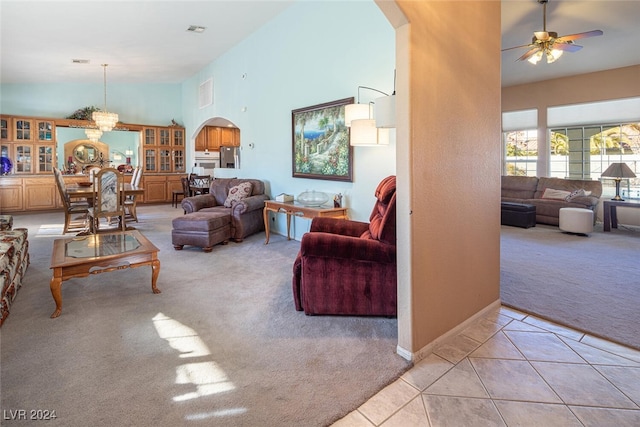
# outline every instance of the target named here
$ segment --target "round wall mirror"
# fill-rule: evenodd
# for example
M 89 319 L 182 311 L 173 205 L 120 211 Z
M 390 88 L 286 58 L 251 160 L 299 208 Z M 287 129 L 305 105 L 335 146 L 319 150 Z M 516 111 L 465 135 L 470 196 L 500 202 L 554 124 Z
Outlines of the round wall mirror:
M 99 152 L 97 148 L 91 144 L 84 143 L 82 144 L 78 144 L 74 149 L 74 156 L 78 163 L 91 163 L 99 157 Z

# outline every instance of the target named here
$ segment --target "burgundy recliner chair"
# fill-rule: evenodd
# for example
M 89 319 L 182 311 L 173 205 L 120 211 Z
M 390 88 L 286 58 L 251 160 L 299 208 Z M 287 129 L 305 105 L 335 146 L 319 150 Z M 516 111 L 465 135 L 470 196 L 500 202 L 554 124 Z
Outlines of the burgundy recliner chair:
M 304 310 L 307 315 L 319 314 L 348 315 L 397 316 L 396 212 L 396 176 L 389 176 L 380 183 L 375 191 L 376 202 L 368 223 L 341 219 L 316 217 L 312 220 L 310 232 L 304 234 L 301 241 L 301 248 L 293 267 L 293 292 L 296 310 Z

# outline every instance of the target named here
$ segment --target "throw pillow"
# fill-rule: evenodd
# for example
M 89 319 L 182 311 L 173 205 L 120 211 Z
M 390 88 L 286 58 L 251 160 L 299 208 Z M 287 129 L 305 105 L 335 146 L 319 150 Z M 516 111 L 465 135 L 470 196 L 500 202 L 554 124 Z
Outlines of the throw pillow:
M 546 188 L 543 193 L 542 198 L 545 199 L 566 200 L 567 198 L 571 193 L 572 192 L 567 191 L 548 188 Z
M 571 193 L 565 200 L 570 201 L 577 197 L 582 197 L 589 196 L 591 195 L 591 191 L 587 191 L 583 189 L 578 189 L 571 192 Z
M 227 197 L 224 203 L 224 206 L 229 208 L 239 201 L 250 196 L 252 191 L 252 182 L 243 182 L 231 188 L 230 189 Z

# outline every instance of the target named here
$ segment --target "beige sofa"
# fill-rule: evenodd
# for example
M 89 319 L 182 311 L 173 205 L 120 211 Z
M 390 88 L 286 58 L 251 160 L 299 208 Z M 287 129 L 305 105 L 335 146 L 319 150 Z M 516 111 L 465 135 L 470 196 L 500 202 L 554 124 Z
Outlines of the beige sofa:
M 577 180 L 557 178 L 516 176 L 502 176 L 501 191 L 501 201 L 534 205 L 536 209 L 536 223 L 559 225 L 559 212 L 561 208 L 569 207 L 590 209 L 596 211 L 602 192 L 602 185 L 600 181 L 586 180 Z M 586 194 L 581 194 L 583 189 Z M 563 198 L 563 194 L 568 196 Z

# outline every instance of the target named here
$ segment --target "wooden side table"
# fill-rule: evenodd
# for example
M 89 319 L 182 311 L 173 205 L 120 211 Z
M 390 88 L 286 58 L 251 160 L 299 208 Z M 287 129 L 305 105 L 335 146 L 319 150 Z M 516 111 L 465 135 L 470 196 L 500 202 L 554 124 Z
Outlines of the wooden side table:
M 634 208 L 640 208 L 640 202 L 635 201 L 613 200 L 603 200 L 603 232 L 610 232 L 612 228 L 618 228 L 617 213 L 617 207 Z
M 269 244 L 270 233 L 268 212 L 283 213 L 287 214 L 287 239 L 291 241 L 290 234 L 290 230 L 291 216 L 293 216 L 311 219 L 315 217 L 330 217 L 343 219 L 347 219 L 347 208 L 342 207 L 338 208 L 327 206 L 312 207 L 303 205 L 296 202 L 279 202 L 272 200 L 266 200 L 263 215 L 266 237 L 265 244 Z

